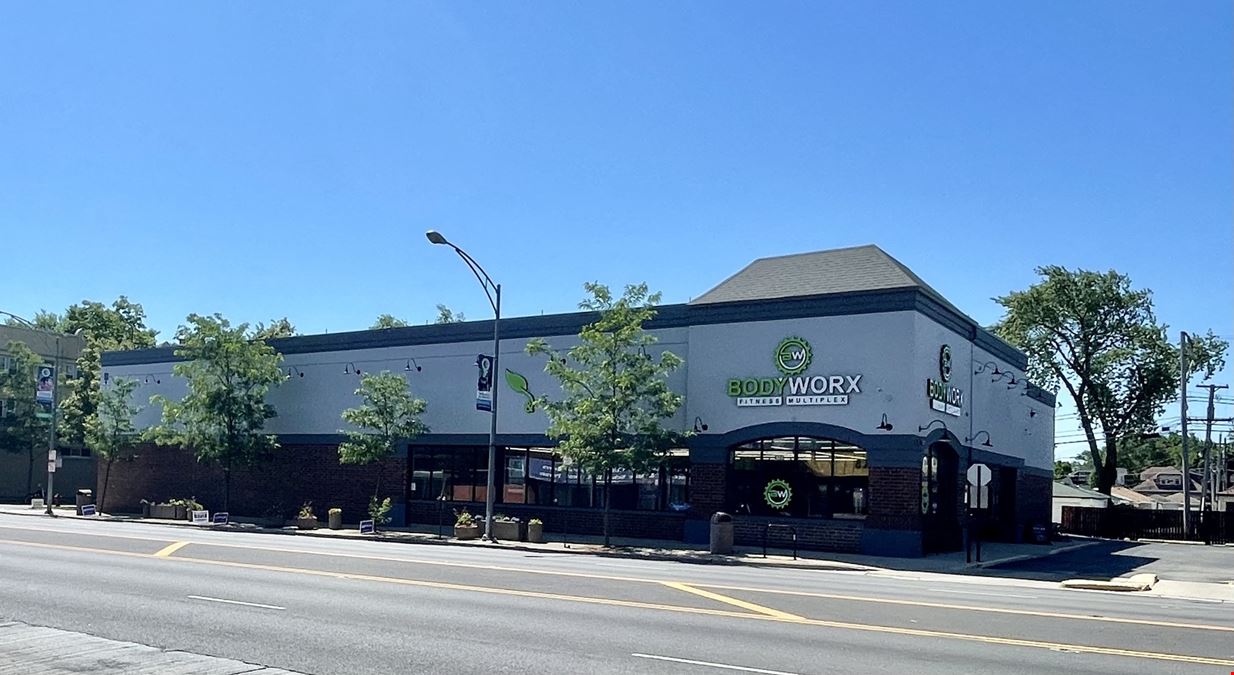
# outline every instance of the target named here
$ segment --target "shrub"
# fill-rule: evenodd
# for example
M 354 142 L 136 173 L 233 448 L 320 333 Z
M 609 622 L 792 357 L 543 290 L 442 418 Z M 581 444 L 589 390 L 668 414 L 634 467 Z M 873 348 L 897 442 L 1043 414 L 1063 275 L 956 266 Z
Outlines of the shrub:
M 372 496 L 369 503 L 368 512 L 375 525 L 384 525 L 391 521 L 387 514 L 391 509 L 391 499 L 388 497 L 379 502 L 376 496 Z
M 455 525 L 457 527 L 470 527 L 476 525 L 475 520 L 472 514 L 470 514 L 466 508 L 465 508 L 460 511 L 455 511 L 456 520 Z
M 298 515 L 298 519 L 311 519 L 315 520 L 316 516 L 313 510 L 311 501 L 304 503 L 300 509 Z

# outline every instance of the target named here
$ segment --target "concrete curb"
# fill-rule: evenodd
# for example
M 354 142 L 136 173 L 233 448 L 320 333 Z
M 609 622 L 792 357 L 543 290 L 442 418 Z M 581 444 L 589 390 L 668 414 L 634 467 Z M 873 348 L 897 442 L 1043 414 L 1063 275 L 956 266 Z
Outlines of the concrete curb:
M 986 561 L 965 564 L 965 569 L 977 569 L 1049 557 L 1060 554 L 1069 552 L 1096 545 L 1100 541 L 1084 541 L 1057 548 L 1052 547 L 1047 551 L 1037 554 L 1024 554 Z
M 1124 577 L 1115 578 L 1108 581 L 1100 580 L 1073 579 L 1060 582 L 1062 588 L 1086 590 L 1095 590 L 1121 592 L 1141 592 L 1151 590 L 1159 580 L 1156 574 L 1145 573 Z
M 698 564 L 777 568 L 813 571 L 880 571 L 886 568 L 849 563 L 804 558 L 806 562 L 732 557 L 728 556 L 715 557 L 702 551 L 696 556 L 667 553 L 643 553 L 620 547 L 610 550 L 580 549 L 547 549 L 515 543 L 465 543 L 446 538 L 438 539 L 434 537 L 412 538 L 349 534 L 324 534 L 309 530 L 300 530 L 293 528 L 241 527 L 217 525 L 198 526 L 188 522 L 176 522 L 135 518 L 91 517 L 57 513 L 56 518 L 114 523 L 129 523 L 224 532 L 270 534 L 328 539 L 352 540 L 412 545 L 454 546 L 537 553 L 558 553 L 602 557 Z M 23 516 L 47 517 L 41 510 L 27 513 L 16 511 L 4 511 L 0 514 Z

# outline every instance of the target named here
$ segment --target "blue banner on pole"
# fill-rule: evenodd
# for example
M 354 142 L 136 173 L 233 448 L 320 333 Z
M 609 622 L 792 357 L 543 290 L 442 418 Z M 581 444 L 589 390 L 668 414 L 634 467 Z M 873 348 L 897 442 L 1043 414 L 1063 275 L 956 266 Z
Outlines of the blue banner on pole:
M 492 411 L 493 363 L 493 357 L 481 354 L 477 356 L 476 363 L 478 370 L 476 405 L 477 410 Z

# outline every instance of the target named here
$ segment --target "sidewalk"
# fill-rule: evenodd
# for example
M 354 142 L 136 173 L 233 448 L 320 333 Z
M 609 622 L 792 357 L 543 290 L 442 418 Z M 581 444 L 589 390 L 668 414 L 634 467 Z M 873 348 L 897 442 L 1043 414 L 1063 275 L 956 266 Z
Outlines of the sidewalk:
M 598 556 L 704 564 L 738 565 L 826 571 L 875 571 L 890 570 L 935 573 L 959 573 L 978 568 L 1044 557 L 1089 546 L 1096 542 L 1086 540 L 1060 542 L 1050 545 L 1003 543 L 982 544 L 982 562 L 968 562 L 963 551 L 933 555 L 921 558 L 898 558 L 831 552 L 799 551 L 796 560 L 787 549 L 769 549 L 765 558 L 761 548 L 737 546 L 731 555 L 712 555 L 704 546 L 675 541 L 613 537 L 609 548 L 604 548 L 602 537 L 574 534 L 564 543 L 559 533 L 547 533 L 548 542 L 541 544 L 522 542 L 489 542 L 478 540 L 457 540 L 450 537 L 451 528 L 444 528 L 440 538 L 436 526 L 387 527 L 377 534 L 361 534 L 354 528 L 335 530 L 324 529 L 300 530 L 294 527 L 273 528 L 234 522 L 227 526 L 201 526 L 182 521 L 124 516 L 78 517 L 73 507 L 58 507 L 57 517 L 119 523 L 130 522 L 221 531 L 251 532 L 325 538 L 379 541 L 409 544 L 465 546 L 557 554 L 588 554 Z M 42 511 L 19 505 L 0 505 L 0 514 L 44 517 Z
M 112 640 L 77 632 L 30 625 L 25 623 L 0 621 L 0 673 L 21 673 L 25 675 L 76 675 L 82 673 L 158 673 L 162 675 L 185 675 L 207 673 L 215 675 L 297 675 L 292 671 L 264 667 L 240 661 L 179 651 L 168 651 L 136 643 Z

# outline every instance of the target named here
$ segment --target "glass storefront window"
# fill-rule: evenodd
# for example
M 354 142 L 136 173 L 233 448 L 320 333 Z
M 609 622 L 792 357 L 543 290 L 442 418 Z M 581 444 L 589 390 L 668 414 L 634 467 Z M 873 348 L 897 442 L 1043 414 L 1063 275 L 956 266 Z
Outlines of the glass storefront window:
M 729 505 L 738 513 L 826 518 L 864 515 L 868 510 L 868 488 L 869 478 L 868 455 L 864 449 L 828 439 L 804 437 L 780 437 L 749 442 L 732 450 L 729 489 Z
M 553 452 L 551 448 L 511 448 L 499 449 L 496 493 L 498 503 L 599 508 L 603 506 L 605 478 L 592 476 Z M 487 447 L 416 447 L 410 447 L 409 491 L 412 499 L 484 502 L 487 487 Z M 627 470 L 613 470 L 607 477 L 611 486 L 611 508 L 619 510 L 664 510 L 683 511 L 689 508 L 689 456 L 686 448 L 669 451 L 658 470 L 638 476 Z

